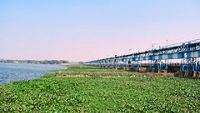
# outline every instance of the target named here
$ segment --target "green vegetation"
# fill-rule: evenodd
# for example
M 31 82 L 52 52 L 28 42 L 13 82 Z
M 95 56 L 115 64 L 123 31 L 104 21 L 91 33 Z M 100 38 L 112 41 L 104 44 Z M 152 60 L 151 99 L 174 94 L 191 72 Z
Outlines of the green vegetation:
M 179 78 L 158 76 L 156 77 L 111 77 L 101 77 L 97 76 L 83 77 L 77 77 L 57 76 L 53 73 L 49 73 L 39 79 L 13 82 L 14 83 L 0 85 L 0 112 L 200 112 L 200 80 L 198 79 Z M 68 70 L 57 71 L 56 73 L 60 74 L 68 72 L 90 73 L 96 74 L 97 73 L 132 73 L 121 70 L 109 69 L 103 69 L 94 67 L 76 66 L 70 66 Z

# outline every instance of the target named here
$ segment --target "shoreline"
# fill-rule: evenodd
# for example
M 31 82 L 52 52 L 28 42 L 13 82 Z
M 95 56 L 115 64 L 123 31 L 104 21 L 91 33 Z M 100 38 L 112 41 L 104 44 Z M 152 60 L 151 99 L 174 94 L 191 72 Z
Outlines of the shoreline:
M 0 63 L 0 84 L 5 84 L 10 83 L 15 81 L 26 80 L 30 80 L 35 79 L 39 77 L 45 75 L 43 74 L 47 73 L 51 71 L 54 71 L 62 69 L 67 69 L 65 68 L 67 67 L 58 65 L 44 64 L 15 64 L 11 63 L 3 64 Z

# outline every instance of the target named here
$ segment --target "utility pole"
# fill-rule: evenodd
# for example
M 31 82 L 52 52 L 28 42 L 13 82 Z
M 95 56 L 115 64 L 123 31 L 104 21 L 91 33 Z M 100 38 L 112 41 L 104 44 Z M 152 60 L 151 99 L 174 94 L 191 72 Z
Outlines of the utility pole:
M 166 39 L 166 48 L 168 45 L 168 39 Z
M 129 50 L 129 54 L 130 54 L 132 49 L 130 47 Z

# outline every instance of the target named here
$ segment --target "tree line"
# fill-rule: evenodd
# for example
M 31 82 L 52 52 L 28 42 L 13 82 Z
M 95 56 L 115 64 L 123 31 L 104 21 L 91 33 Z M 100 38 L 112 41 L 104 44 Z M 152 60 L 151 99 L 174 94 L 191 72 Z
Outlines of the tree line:
M 63 60 L 6 60 L 2 59 L 1 58 L 0 63 L 21 63 L 36 64 L 64 64 L 69 63 L 69 61 Z

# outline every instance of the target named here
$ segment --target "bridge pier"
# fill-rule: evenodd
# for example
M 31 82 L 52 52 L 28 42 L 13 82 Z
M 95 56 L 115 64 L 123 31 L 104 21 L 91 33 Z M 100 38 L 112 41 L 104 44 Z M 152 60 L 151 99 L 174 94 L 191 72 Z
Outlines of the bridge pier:
M 141 72 L 142 73 L 150 72 L 157 73 L 163 75 L 169 75 L 170 72 L 174 73 L 174 76 L 181 77 L 185 77 L 200 78 L 200 71 L 199 73 L 198 69 L 194 70 L 193 71 L 187 68 L 186 66 L 181 68 L 181 67 L 179 68 L 174 66 L 169 68 L 160 68 L 143 66 L 144 67 L 139 66 L 123 65 L 102 65 L 98 67 L 107 68 L 122 69 L 129 71 Z
M 189 71 L 185 71 L 184 73 L 184 77 L 193 77 L 193 72 Z
M 139 67 L 136 67 L 135 70 L 137 72 L 139 72 Z
M 200 78 L 200 73 L 198 71 L 197 74 L 197 78 Z
M 197 78 L 198 72 L 194 71 L 193 73 L 193 77 L 196 78 Z
M 162 70 L 158 69 L 158 74 L 166 75 L 170 74 L 168 72 L 168 70 Z
M 156 73 L 158 72 L 158 69 L 153 68 L 152 67 L 151 72 Z
M 140 72 L 144 73 L 148 71 L 149 70 L 145 67 L 139 67 L 138 71 L 139 69 L 139 73 Z
M 158 69 L 158 73 L 161 74 L 162 72 L 162 70 Z

